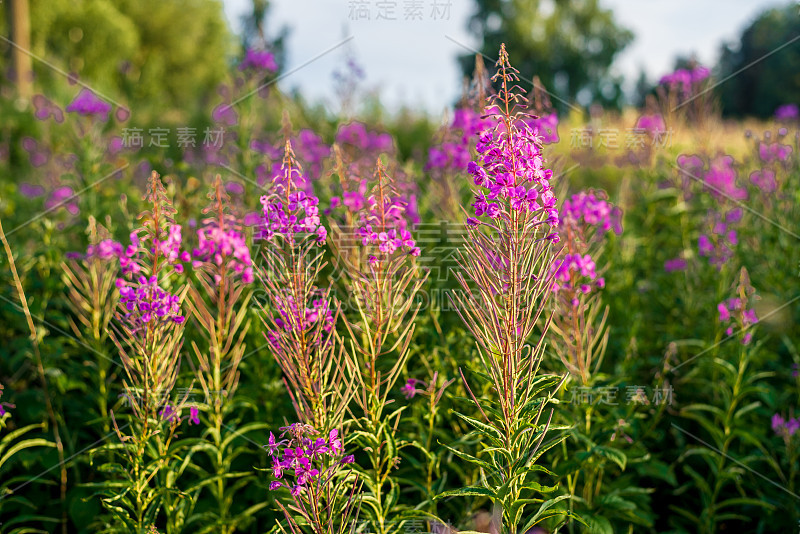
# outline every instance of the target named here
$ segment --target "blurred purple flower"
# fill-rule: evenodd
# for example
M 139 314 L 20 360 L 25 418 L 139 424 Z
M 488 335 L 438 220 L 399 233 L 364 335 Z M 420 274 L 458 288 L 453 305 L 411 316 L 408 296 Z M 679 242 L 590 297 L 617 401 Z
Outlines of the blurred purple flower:
M 41 148 L 36 140 L 31 137 L 24 137 L 22 140 L 22 146 L 29 154 L 31 164 L 35 167 L 40 167 L 46 164 L 50 158 L 50 152 L 45 148 Z
M 225 189 L 228 193 L 235 194 L 244 194 L 244 185 L 234 181 L 230 181 L 225 184 Z
M 249 69 L 257 71 L 275 72 L 278 70 L 278 66 L 274 56 L 272 53 L 266 50 L 248 49 L 243 60 L 239 66 L 239 70 L 243 71 Z
M 243 226 L 254 226 L 258 225 L 262 222 L 263 216 L 261 212 L 250 212 L 245 215 L 243 219 Z
M 70 214 L 75 215 L 80 211 L 77 203 L 69 201 L 74 197 L 73 189 L 65 185 L 54 190 L 50 195 L 48 199 L 45 203 L 45 208 L 51 210 L 60 207 L 62 207 L 67 210 Z
M 670 273 L 676 271 L 684 271 L 687 267 L 687 261 L 682 258 L 676 258 L 665 261 L 664 268 L 667 273 Z
M 537 136 L 538 136 L 542 139 L 542 143 L 546 145 L 560 142 L 559 141 L 558 128 L 559 121 L 556 113 L 550 113 L 550 114 L 542 116 L 537 119 L 529 119 L 525 121 L 535 130 Z
M 84 87 L 75 98 L 66 108 L 66 112 L 72 112 L 87 116 L 96 116 L 103 121 L 108 120 L 108 115 L 112 108 L 110 104 L 107 103 L 94 94 L 91 90 Z
M 780 121 L 786 121 L 797 120 L 800 116 L 800 110 L 796 104 L 785 104 L 778 107 L 775 111 L 775 118 Z
M 734 200 L 746 200 L 748 196 L 746 189 L 737 187 L 736 182 L 736 172 L 733 166 L 734 161 L 731 156 L 724 155 L 718 157 L 711 161 L 708 171 L 704 174 L 703 179 L 712 195 L 719 199 L 726 198 Z
M 666 126 L 663 117 L 659 114 L 645 114 L 638 119 L 635 128 L 637 129 L 644 130 L 648 133 L 654 136 L 658 134 L 666 131 Z
M 759 144 L 759 156 L 762 161 L 766 163 L 769 163 L 776 160 L 781 161 L 787 161 L 793 149 L 790 145 L 784 145 L 776 142 L 769 144 L 763 142 Z
M 45 191 L 44 187 L 23 182 L 19 185 L 19 190 L 21 194 L 29 198 L 34 198 L 43 195 Z
M 242 281 L 247 284 L 252 283 L 254 278 L 251 256 L 244 235 L 232 229 L 225 232 L 214 224 L 209 224 L 197 231 L 198 245 L 192 252 L 195 268 L 204 263 L 212 263 L 219 267 L 224 265 L 242 277 Z M 214 280 L 219 284 L 222 280 Z
M 235 126 L 238 122 L 238 115 L 231 104 L 223 103 L 215 107 L 212 113 L 212 119 L 216 122 L 230 126 Z
M 762 191 L 762 192 L 767 194 L 772 193 L 777 189 L 777 184 L 774 172 L 768 169 L 763 169 L 759 171 L 753 171 L 750 176 L 750 181 Z
M 42 95 L 37 94 L 33 97 L 32 102 L 35 108 L 34 116 L 39 120 L 44 121 L 51 117 L 58 123 L 62 123 L 64 120 L 64 115 L 61 108 Z
M 162 409 L 159 413 L 159 416 L 168 421 L 172 422 L 177 418 L 177 413 L 171 405 L 167 404 Z
M 574 227 L 581 223 L 598 228 L 602 234 L 612 229 L 618 235 L 622 233 L 621 219 L 622 211 L 591 191 L 587 192 L 582 191 L 573 195 L 563 203 L 560 213 L 560 224 L 565 227 Z
M 116 155 L 123 150 L 125 146 L 123 138 L 118 136 L 114 136 L 111 140 L 108 145 L 108 153 L 112 156 Z
M 780 414 L 776 413 L 772 416 L 771 425 L 774 432 L 785 439 L 787 439 L 796 433 L 799 428 L 800 430 L 800 419 L 790 418 L 787 422 Z

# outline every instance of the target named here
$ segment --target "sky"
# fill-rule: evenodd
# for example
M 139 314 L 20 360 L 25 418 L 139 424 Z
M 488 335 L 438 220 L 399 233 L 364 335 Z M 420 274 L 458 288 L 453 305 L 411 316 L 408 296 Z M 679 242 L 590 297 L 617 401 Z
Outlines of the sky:
M 364 70 L 366 77 L 361 83 L 362 89 L 379 91 L 383 103 L 392 111 L 405 106 L 439 115 L 460 95 L 462 84 L 456 57 L 463 53 L 473 53 L 478 44 L 466 30 L 467 21 L 474 8 L 471 0 L 272 0 L 267 31 L 273 34 L 283 25 L 290 29 L 287 45 L 287 64 L 279 84 L 285 90 L 297 89 L 312 102 L 323 102 L 333 110 L 338 109 L 332 73 L 343 66 L 349 53 Z M 619 24 L 633 31 L 635 40 L 617 57 L 611 72 L 624 75 L 631 87 L 642 68 L 653 82 L 673 68 L 675 57 L 694 55 L 703 65 L 714 66 L 722 43 L 734 41 L 744 28 L 767 8 L 786 4 L 786 0 L 601 0 L 601 4 L 613 10 Z M 240 16 L 250 10 L 250 0 L 223 0 L 226 17 L 235 32 L 240 29 Z

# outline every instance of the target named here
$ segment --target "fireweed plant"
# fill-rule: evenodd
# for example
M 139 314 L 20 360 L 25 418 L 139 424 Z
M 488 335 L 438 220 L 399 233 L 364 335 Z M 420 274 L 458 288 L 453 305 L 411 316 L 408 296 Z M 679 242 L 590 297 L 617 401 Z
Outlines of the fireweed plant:
M 753 342 L 752 330 L 758 320 L 752 305 L 757 298 L 746 268 L 741 268 L 734 290 L 735 295 L 719 303 L 717 309 L 719 328 L 732 340 L 713 353 L 712 365 L 718 369 L 716 384 L 707 383 L 706 387 L 714 387 L 721 398 L 713 405 L 697 402 L 683 406 L 680 415 L 696 424 L 700 433 L 720 454 L 695 441 L 688 441 L 681 457 L 682 467 L 692 480 L 677 490 L 681 493 L 691 491 L 698 493 L 703 505 L 697 513 L 673 507 L 673 511 L 691 522 L 699 533 L 712 534 L 721 530 L 726 521 L 738 520 L 748 521 L 749 517 L 741 512 L 746 508 L 756 513 L 763 513 L 775 507 L 755 494 L 742 481 L 747 468 L 752 472 L 771 455 L 765 445 L 752 434 L 752 427 L 759 423 L 752 413 L 761 403 L 758 399 L 768 394 L 763 380 L 773 374 L 768 372 L 752 372 L 751 368 L 758 364 L 758 344 Z M 704 379 L 693 378 L 694 387 L 703 386 Z M 760 454 L 753 454 L 751 447 L 756 448 Z M 706 381 L 714 375 L 706 373 Z M 733 466 L 730 457 L 737 458 Z
M 257 149 L 259 143 L 253 139 L 254 133 L 261 132 L 264 127 L 264 117 L 271 115 L 270 111 L 279 107 L 265 104 L 273 98 L 279 98 L 272 89 L 272 84 L 279 68 L 274 55 L 270 50 L 262 48 L 246 50 L 243 58 L 227 83 L 221 84 L 218 90 L 219 99 L 211 114 L 211 119 L 214 125 L 211 142 L 184 145 L 185 158 L 201 169 L 207 165 L 224 165 L 237 169 L 241 176 L 251 177 L 261 175 L 266 179 L 268 174 L 258 170 L 264 169 L 262 151 Z M 241 185 L 246 195 L 260 194 L 261 189 L 249 180 Z M 260 179 L 258 186 L 264 185 Z
M 397 428 L 406 405 L 386 410 L 393 401 L 390 397 L 410 356 L 409 347 L 414 331 L 419 306 L 415 304 L 415 298 L 426 278 L 415 261 L 420 252 L 412 235 L 406 200 L 394 187 L 382 161 L 378 159 L 369 197 L 359 192 L 358 202 L 347 206 L 340 218 L 332 217 L 332 239 L 335 252 L 335 270 L 342 278 L 343 285 L 350 297 L 347 304 L 352 313 L 342 315 L 348 337 L 348 366 L 352 369 L 355 381 L 353 441 L 369 456 L 368 466 L 355 466 L 367 490 L 362 500 L 363 511 L 377 533 L 383 534 L 400 528 L 400 488 L 392 472 L 400 461 L 400 449 L 406 444 L 398 440 Z M 339 158 L 337 169 L 346 198 L 354 192 L 347 184 L 362 181 L 350 179 L 347 169 Z
M 263 219 L 256 238 L 260 240 L 262 261 L 256 271 L 262 286 L 264 299 L 258 301 L 269 347 L 284 375 L 284 379 L 299 421 L 327 433 L 342 423 L 352 390 L 352 379 L 348 377 L 341 344 L 337 342 L 335 331 L 340 305 L 330 294 L 330 289 L 317 287 L 320 272 L 325 266 L 322 247 L 327 238 L 327 229 L 321 225 L 317 196 L 305 192 L 306 180 L 287 139 L 283 166 L 280 174 L 274 177 L 271 190 L 261 198 Z
M 121 386 L 130 411 L 124 414 L 110 414 L 115 431 L 121 443 L 100 448 L 115 451 L 121 463 L 111 462 L 101 466 L 101 470 L 115 474 L 117 480 L 98 484 L 102 486 L 103 503 L 113 519 L 111 530 L 144 533 L 157 524 L 162 513 L 166 516 L 166 532 L 178 532 L 181 519 L 174 516 L 171 504 L 182 495 L 175 486 L 175 464 L 179 462 L 180 442 L 174 442 L 179 425 L 188 418 L 190 423 L 197 422 L 195 408 L 186 417 L 186 394 L 181 399 L 173 395 L 172 390 L 178 376 L 185 318 L 180 309 L 185 289 L 172 293 L 163 287 L 171 270 L 182 270 L 179 263 L 180 227 L 175 225 L 173 217 L 175 213 L 159 175 L 154 170 L 149 180 L 145 199 L 152 207 L 140 215 L 143 227 L 131 234 L 132 243 L 126 251 L 131 260 L 122 271 L 127 274 L 116 281 L 120 294 L 118 309 L 111 331 L 111 337 L 117 347 L 125 373 Z
M 282 427 L 278 440 L 271 432 L 267 448 L 273 463 L 271 472 L 275 479 L 270 484 L 270 489 L 288 488 L 289 497 L 285 504 L 278 498 L 278 505 L 286 518 L 287 528 L 279 523 L 280 532 L 295 534 L 310 532 L 314 534 L 343 534 L 352 530 L 352 523 L 358 519 L 358 493 L 360 486 L 349 465 L 354 463 L 354 455 L 345 455 L 342 437 L 337 429 L 333 429 L 326 435 L 322 435 L 309 424 L 295 423 L 287 427 Z
M 552 345 L 563 364 L 580 385 L 589 386 L 592 374 L 598 370 L 604 354 L 608 336 L 605 326 L 608 312 L 603 307 L 599 292 L 605 285 L 605 281 L 595 262 L 600 253 L 602 236 L 609 231 L 621 232 L 620 213 L 608 203 L 601 192 L 591 191 L 577 193 L 567 200 L 562 207 L 559 232 L 564 254 L 553 263 L 555 278 L 552 286 L 556 308 L 551 327 L 560 340 Z
M 107 230 L 98 224 L 94 218 L 90 216 L 87 231 L 90 244 L 85 254 L 69 254 L 62 264 L 63 273 L 62 277 L 68 296 L 73 317 L 69 318 L 70 326 L 78 341 L 91 350 L 96 357 L 91 363 L 92 372 L 86 373 L 86 379 L 95 385 L 89 394 L 94 397 L 99 419 L 102 423 L 102 435 L 108 434 L 111 430 L 108 401 L 111 384 L 117 376 L 116 362 L 108 349 L 111 323 L 116 313 L 119 296 L 116 281 L 120 273 L 119 262 L 115 260 L 123 254 L 122 245 L 109 237 Z
M 800 435 L 797 431 L 800 427 L 800 420 L 789 415 L 784 416 L 780 413 L 775 413 L 770 420 L 770 426 L 774 434 L 773 442 L 779 442 L 781 446 L 775 447 L 775 459 L 771 462 L 772 466 L 780 480 L 788 492 L 786 495 L 781 495 L 776 499 L 769 499 L 780 508 L 792 510 L 790 524 L 796 524 L 798 514 L 796 509 L 789 500 L 794 498 L 798 468 L 797 466 L 800 459 L 800 449 L 798 441 Z
M 714 106 L 712 95 L 707 89 L 710 83 L 711 70 L 701 65 L 696 64 L 689 69 L 678 69 L 672 73 L 662 76 L 656 90 L 662 115 L 670 126 L 690 123 L 696 126 L 704 126 L 711 114 Z
M 210 472 L 201 474 L 202 482 L 194 489 L 206 488 L 212 493 L 218 507 L 213 516 L 196 514 L 186 523 L 187 528 L 196 521 L 201 523 L 192 527 L 194 531 L 232 532 L 245 522 L 250 520 L 253 513 L 266 506 L 266 502 L 258 503 L 236 514 L 232 510 L 236 492 L 254 480 L 249 472 L 233 472 L 232 463 L 249 444 L 236 446 L 235 438 L 266 427 L 260 421 L 241 425 L 241 414 L 247 406 L 233 401 L 233 397 L 239 381 L 239 365 L 245 352 L 245 337 L 249 329 L 248 306 L 252 296 L 251 285 L 254 279 L 253 264 L 240 221 L 231 211 L 229 195 L 225 191 L 221 177 L 217 175 L 209 195 L 209 205 L 202 211 L 206 217 L 196 231 L 196 242 L 191 251 L 192 269 L 197 284 L 188 286 L 187 302 L 193 321 L 199 328 L 201 343 L 192 342 L 194 375 L 201 387 L 205 399 L 200 418 L 206 428 L 207 444 L 194 450 L 205 453 L 211 466 Z
M 576 193 L 567 199 L 561 207 L 559 233 L 563 245 L 562 254 L 553 265 L 555 275 L 552 285 L 555 309 L 551 325 L 553 336 L 552 350 L 571 376 L 561 395 L 562 409 L 558 415 L 572 425 L 568 432 L 571 439 L 560 444 L 561 457 L 554 462 L 553 468 L 565 482 L 564 488 L 569 496 L 568 510 L 593 530 L 603 532 L 652 526 L 652 518 L 647 512 L 647 490 L 636 485 L 635 478 L 625 473 L 632 461 L 647 462 L 646 452 L 628 433 L 635 433 L 634 419 L 640 416 L 633 412 L 636 404 L 613 398 L 624 381 L 623 377 L 610 377 L 600 371 L 610 335 L 607 326 L 609 307 L 603 303 L 602 293 L 605 287 L 603 253 L 609 233 L 622 234 L 621 210 L 610 203 L 604 191 L 589 190 Z M 651 417 L 657 421 L 667 407 L 664 402 Z M 570 532 L 574 532 L 578 526 L 573 520 L 568 526 Z
M 44 188 L 38 193 L 46 195 L 47 208 L 67 212 L 73 220 L 81 210 L 81 203 L 91 213 L 95 213 L 101 192 L 95 184 L 97 177 L 112 175 L 118 179 L 129 165 L 122 156 L 123 143 L 121 137 L 114 135 L 114 130 L 122 125 L 130 116 L 129 110 L 119 106 L 112 114 L 112 106 L 84 86 L 64 110 L 44 96 L 39 94 L 34 97 L 35 116 L 38 121 L 60 124 L 57 128 L 65 134 L 59 141 L 48 136 L 38 140 L 28 137 L 23 140 L 23 147 L 29 154 L 31 164 L 37 168 L 38 181 Z M 78 191 L 92 191 L 91 195 L 79 195 Z
M 509 63 L 508 54 L 502 45 L 493 81 L 500 85 L 498 93 L 489 98 L 486 113 L 495 118 L 497 125 L 481 133 L 477 148 L 479 158 L 468 166 L 475 185 L 474 216 L 467 218 L 467 242 L 459 254 L 457 278 L 463 290 L 453 297 L 463 321 L 475 339 L 483 369 L 476 372 L 471 389 L 462 371 L 465 386 L 480 413 L 479 419 L 454 412 L 472 427 L 483 448 L 476 457 L 452 448 L 458 457 L 482 469 L 482 484 L 443 493 L 438 497 L 467 495 L 488 497 L 494 506 L 495 529 L 513 534 L 526 531 L 534 525 L 561 512 L 553 507 L 567 495 L 545 500 L 544 495 L 557 489 L 540 484 L 535 478 L 536 473 L 553 474 L 536 462 L 545 452 L 565 439 L 566 435 L 545 442 L 553 412 L 544 413 L 567 376 L 538 375 L 550 319 L 544 319 L 538 341 L 531 345 L 528 341 L 545 309 L 553 277 L 554 243 L 558 243 L 556 201 L 550 182 L 553 172 L 545 168 L 541 152 L 541 141 L 518 109 L 525 100 L 516 92 L 519 74 Z M 479 400 L 472 389 L 479 381 L 486 394 Z

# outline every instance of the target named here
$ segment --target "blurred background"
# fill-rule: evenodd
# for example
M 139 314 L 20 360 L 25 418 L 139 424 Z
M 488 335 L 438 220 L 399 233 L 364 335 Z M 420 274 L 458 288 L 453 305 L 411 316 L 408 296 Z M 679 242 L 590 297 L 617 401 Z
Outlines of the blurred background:
M 341 104 L 337 79 L 350 65 L 358 67 L 358 112 L 411 110 L 438 116 L 461 95 L 463 75 L 472 73 L 475 50 L 494 57 L 502 41 L 508 45 L 513 63 L 524 73 L 537 74 L 546 88 L 564 101 L 555 103 L 562 111 L 568 103 L 585 108 L 595 102 L 611 108 L 642 104 L 663 74 L 693 61 L 712 68 L 716 80 L 722 80 L 780 47 L 787 47 L 718 87 L 723 115 L 767 117 L 780 105 L 797 100 L 800 93 L 800 47 L 787 43 L 800 29 L 797 2 L 758 0 L 705 1 L 617 0 L 252 0 L 5 0 L 0 19 L 0 33 L 30 53 L 14 48 L 6 39 L 0 45 L 2 70 L 9 79 L 23 79 L 23 96 L 31 91 L 28 84 L 49 95 L 68 73 L 142 114 L 149 109 L 170 109 L 190 114 L 210 98 L 225 73 L 224 67 L 239 65 L 247 46 L 262 45 L 275 52 L 280 70 L 279 87 L 335 113 Z

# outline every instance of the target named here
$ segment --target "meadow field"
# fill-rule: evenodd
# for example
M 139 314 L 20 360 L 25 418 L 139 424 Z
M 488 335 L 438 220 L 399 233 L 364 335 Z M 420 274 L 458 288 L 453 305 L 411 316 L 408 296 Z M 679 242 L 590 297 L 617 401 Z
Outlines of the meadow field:
M 412 113 L 335 115 L 282 92 L 272 83 L 277 66 L 268 51 L 249 50 L 231 70 L 204 117 L 164 111 L 138 114 L 72 77 L 21 106 L 10 84 L 0 91 L 0 221 L 2 289 L 0 296 L 0 533 L 60 532 L 393 534 L 479 532 L 498 534 L 795 532 L 799 524 L 800 400 L 800 115 L 790 102 L 768 120 L 722 118 L 707 68 L 669 74 L 641 108 L 618 111 L 562 105 L 530 73 L 514 71 L 514 49 L 502 50 L 478 66 L 460 101 L 440 119 Z

